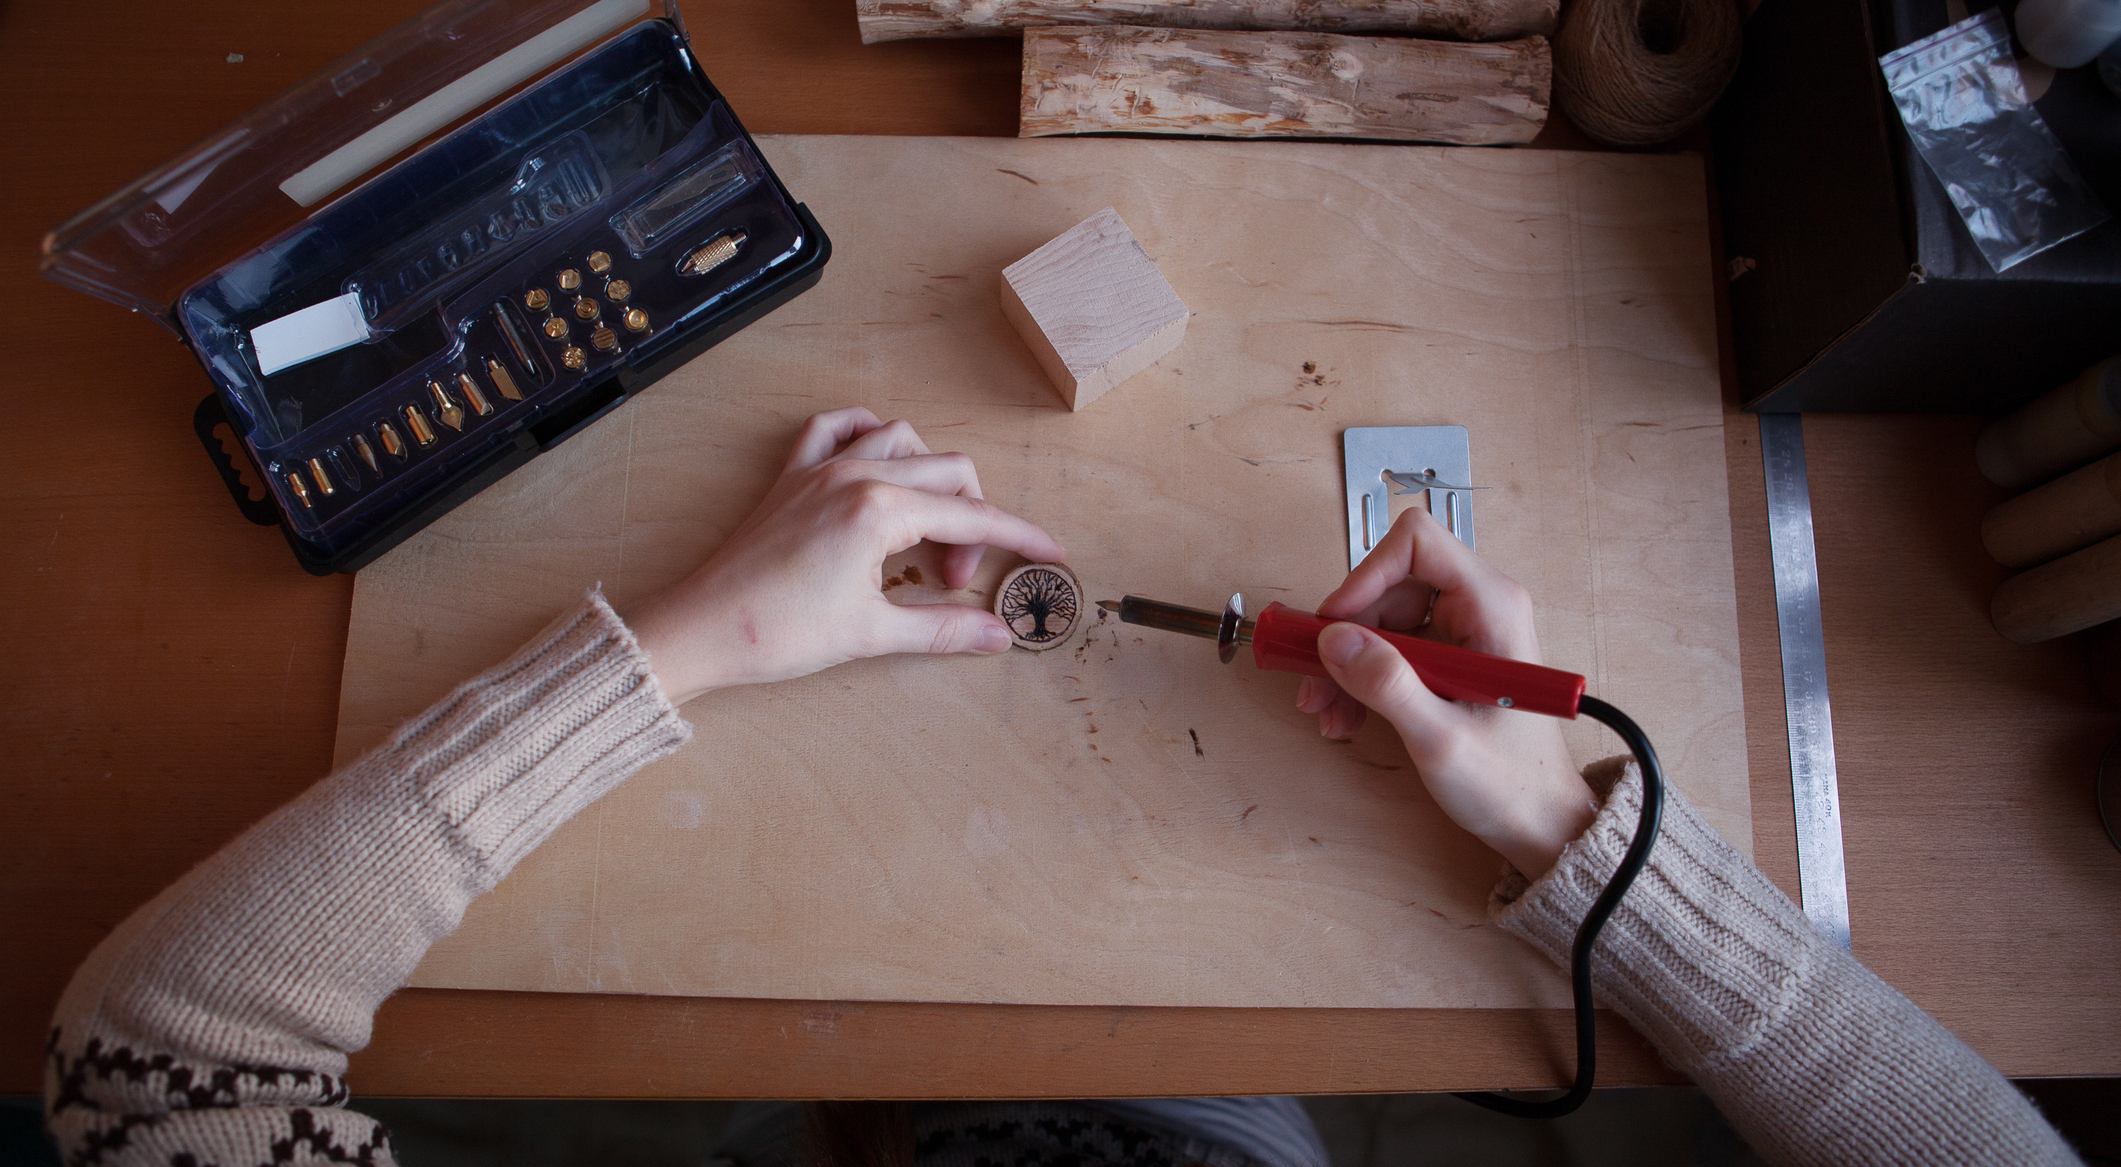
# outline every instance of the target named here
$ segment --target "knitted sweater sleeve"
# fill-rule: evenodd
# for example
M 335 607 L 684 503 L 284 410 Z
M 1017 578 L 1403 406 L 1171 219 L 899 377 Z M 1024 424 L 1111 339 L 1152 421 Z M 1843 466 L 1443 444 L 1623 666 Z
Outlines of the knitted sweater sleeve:
M 45 1091 L 49 1125 L 68 1164 L 218 1165 L 392 1162 L 387 1135 L 376 1122 L 344 1108 L 346 1055 L 366 1045 L 375 1009 L 404 981 L 432 943 L 455 929 L 467 907 L 564 822 L 645 764 L 678 748 L 691 734 L 661 690 L 639 645 L 595 591 L 506 662 L 461 686 L 378 747 L 265 818 L 127 918 L 84 962 L 62 996 L 46 1045 Z
M 1593 963 L 1595 996 L 1624 1016 L 1675 1066 L 1698 1083 L 1751 1145 L 1773 1162 L 1789 1164 L 2077 1164 L 2076 1155 L 2011 1083 L 1935 1020 L 1811 927 L 1799 909 L 1699 817 L 1681 793 L 1667 787 L 1662 828 L 1648 864 L 1600 935 Z M 1536 884 L 1509 873 L 1490 899 L 1490 918 L 1567 967 L 1575 931 L 1629 845 L 1640 812 L 1642 783 L 1634 762 L 1614 759 L 1586 771 L 1587 780 L 1611 790 L 1591 829 Z

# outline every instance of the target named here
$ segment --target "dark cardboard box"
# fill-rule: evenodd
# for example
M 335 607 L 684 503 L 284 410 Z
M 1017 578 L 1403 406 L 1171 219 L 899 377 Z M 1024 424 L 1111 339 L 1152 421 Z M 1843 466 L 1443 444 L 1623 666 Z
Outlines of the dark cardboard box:
M 1885 86 L 1877 57 L 1954 23 L 1942 0 L 1766 0 L 1747 24 L 1742 66 L 1713 120 L 1715 167 L 1726 251 L 1735 271 L 1730 297 L 1742 400 L 1759 412 L 2002 412 L 2121 350 L 2121 220 L 2114 220 L 1997 274 L 1979 253 L 1938 179 L 1913 149 Z M 2059 73 L 2035 103 L 2110 212 L 2121 212 L 2121 103 L 2088 66 Z

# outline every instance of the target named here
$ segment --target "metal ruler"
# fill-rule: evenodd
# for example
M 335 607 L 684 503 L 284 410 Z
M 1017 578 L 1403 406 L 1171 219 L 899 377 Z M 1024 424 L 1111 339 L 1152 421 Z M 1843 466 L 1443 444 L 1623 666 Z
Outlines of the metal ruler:
M 1764 468 L 1789 741 L 1802 909 L 1815 928 L 1847 950 L 1851 944 L 1836 765 L 1801 414 L 1760 414 L 1758 418 Z

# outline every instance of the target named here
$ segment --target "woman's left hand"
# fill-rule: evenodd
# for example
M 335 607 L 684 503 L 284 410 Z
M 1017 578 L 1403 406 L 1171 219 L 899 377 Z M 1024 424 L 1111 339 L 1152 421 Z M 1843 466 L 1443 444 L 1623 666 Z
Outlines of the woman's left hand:
M 850 408 L 814 415 L 802 429 L 784 470 L 759 507 L 705 563 L 685 579 L 633 606 L 624 614 L 672 701 L 679 704 L 714 688 L 795 678 L 854 659 L 894 653 L 999 653 L 1012 645 L 1008 627 L 991 613 L 968 605 L 893 605 L 881 591 L 884 558 L 928 539 L 946 546 L 943 583 L 954 590 L 968 585 L 988 544 L 1043 562 L 1063 559 L 1063 547 L 1042 529 L 983 500 L 972 461 L 961 453 L 932 454 L 907 422 L 883 423 L 866 408 Z

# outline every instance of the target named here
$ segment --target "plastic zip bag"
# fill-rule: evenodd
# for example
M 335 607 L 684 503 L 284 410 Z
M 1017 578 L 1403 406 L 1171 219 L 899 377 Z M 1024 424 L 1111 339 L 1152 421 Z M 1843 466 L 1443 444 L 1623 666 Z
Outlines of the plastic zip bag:
M 2028 99 L 2010 47 L 2010 34 L 2000 10 L 1990 9 L 1880 58 L 1887 83 L 1915 147 L 1941 181 L 1982 254 L 1998 272 L 2105 222 L 2109 214 L 2082 178 L 2062 145 Z

